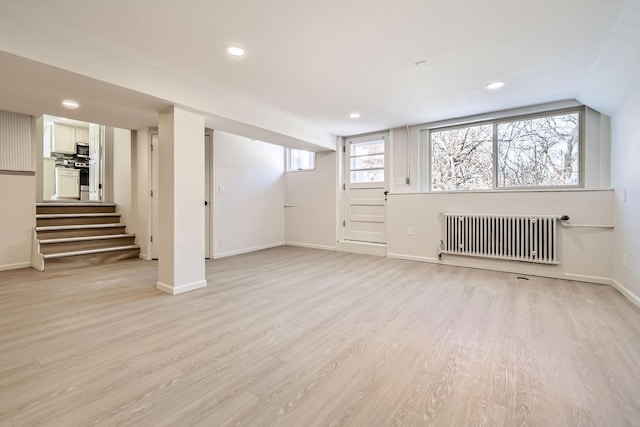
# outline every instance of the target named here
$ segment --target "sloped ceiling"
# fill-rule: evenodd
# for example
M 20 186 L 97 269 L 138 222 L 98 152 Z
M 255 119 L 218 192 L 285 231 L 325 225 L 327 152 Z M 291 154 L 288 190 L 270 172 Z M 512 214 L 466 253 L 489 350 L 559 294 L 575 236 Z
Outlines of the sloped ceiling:
M 610 115 L 639 84 L 638 0 L 541 0 L 534 2 L 503 0 L 434 2 L 423 0 L 285 0 L 259 1 L 151 0 L 94 2 L 21 0 L 0 2 L 0 50 L 145 95 L 162 105 L 177 104 L 208 113 L 208 124 L 233 123 L 239 133 L 281 137 L 281 143 L 294 146 L 296 141 L 331 148 L 337 135 L 348 135 L 551 101 L 576 98 Z M 243 59 L 231 58 L 224 51 L 225 45 L 240 44 L 248 53 Z M 485 84 L 503 79 L 508 85 L 499 91 L 486 91 Z M 362 113 L 357 121 L 347 117 L 353 110 Z M 1 109 L 11 107 L 3 95 Z M 415 67 L 416 62 L 426 60 L 426 67 Z

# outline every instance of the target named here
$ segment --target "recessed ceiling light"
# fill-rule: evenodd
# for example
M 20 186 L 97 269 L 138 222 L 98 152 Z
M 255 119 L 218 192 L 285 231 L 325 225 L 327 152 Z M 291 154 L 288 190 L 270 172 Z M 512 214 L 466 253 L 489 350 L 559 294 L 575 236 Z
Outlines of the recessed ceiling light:
M 356 119 L 360 117 L 360 113 L 354 112 L 350 114 L 349 117 L 353 119 Z
M 67 99 L 62 101 L 62 105 L 67 108 L 71 109 L 75 109 L 79 107 L 79 103 L 77 101 L 69 99 Z
M 490 90 L 494 90 L 499 89 L 505 86 L 506 83 L 502 81 L 496 81 L 491 83 L 486 86 L 486 89 Z
M 237 46 L 228 46 L 227 45 L 226 50 L 229 54 L 233 56 L 240 57 L 245 55 L 245 50 Z

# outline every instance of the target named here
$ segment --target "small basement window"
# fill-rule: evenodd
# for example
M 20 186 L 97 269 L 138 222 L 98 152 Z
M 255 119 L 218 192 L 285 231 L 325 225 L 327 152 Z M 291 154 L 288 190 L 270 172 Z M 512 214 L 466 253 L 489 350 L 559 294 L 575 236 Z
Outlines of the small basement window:
M 296 149 L 286 148 L 286 172 L 299 171 L 314 170 L 316 165 L 316 153 L 308 151 Z

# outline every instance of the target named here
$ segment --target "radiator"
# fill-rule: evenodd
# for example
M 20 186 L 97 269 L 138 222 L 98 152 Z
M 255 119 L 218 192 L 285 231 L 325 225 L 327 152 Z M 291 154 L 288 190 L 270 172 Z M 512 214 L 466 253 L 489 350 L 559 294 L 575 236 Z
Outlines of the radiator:
M 444 223 L 444 235 L 441 245 L 441 253 L 537 263 L 546 264 L 559 264 L 557 252 L 557 221 L 561 217 L 554 215 L 493 215 L 471 214 L 443 213 Z

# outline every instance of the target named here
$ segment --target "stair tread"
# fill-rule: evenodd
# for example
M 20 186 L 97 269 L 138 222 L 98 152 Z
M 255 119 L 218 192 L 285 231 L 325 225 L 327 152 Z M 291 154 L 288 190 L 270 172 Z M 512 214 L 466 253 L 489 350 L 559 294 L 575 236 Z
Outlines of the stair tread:
M 57 243 L 74 242 L 78 242 L 96 240 L 103 240 L 123 238 L 128 238 L 135 237 L 135 235 L 127 233 L 127 234 L 98 235 L 78 237 L 61 238 L 49 239 L 43 239 L 39 240 L 39 244 L 50 244 Z
M 36 219 L 48 219 L 63 218 L 86 217 L 104 217 L 115 216 L 119 217 L 122 215 L 118 213 L 66 213 L 64 214 L 36 214 Z
M 50 259 L 83 255 L 100 253 L 111 252 L 133 249 L 140 249 L 140 245 L 129 245 L 125 246 L 122 246 L 103 248 L 92 249 L 76 251 L 67 252 L 51 254 L 42 255 L 45 260 Z
M 82 207 L 86 206 L 93 207 L 114 207 L 117 205 L 114 203 L 90 202 L 79 202 L 75 203 L 71 202 L 43 202 L 41 203 L 36 203 L 36 207 Z
M 101 228 L 125 227 L 125 223 L 116 223 L 114 224 L 89 224 L 71 225 L 49 226 L 41 226 L 35 227 L 36 231 L 48 231 L 71 230 L 84 229 Z

